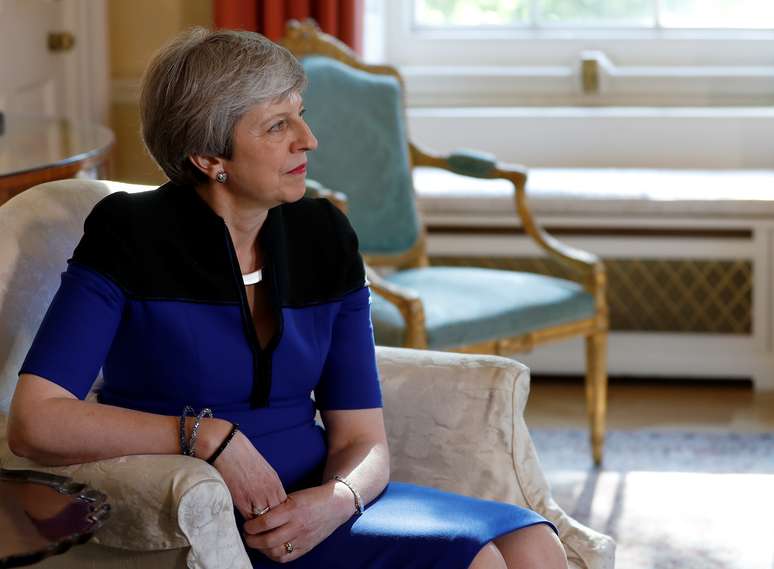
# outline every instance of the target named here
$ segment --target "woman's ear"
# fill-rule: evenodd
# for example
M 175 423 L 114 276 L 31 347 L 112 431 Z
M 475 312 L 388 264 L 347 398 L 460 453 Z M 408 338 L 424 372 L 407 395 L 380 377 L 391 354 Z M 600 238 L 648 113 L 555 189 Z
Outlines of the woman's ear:
M 215 180 L 218 173 L 221 172 L 226 171 L 224 160 L 221 158 L 212 156 L 192 155 L 188 157 L 191 163 L 211 180 Z

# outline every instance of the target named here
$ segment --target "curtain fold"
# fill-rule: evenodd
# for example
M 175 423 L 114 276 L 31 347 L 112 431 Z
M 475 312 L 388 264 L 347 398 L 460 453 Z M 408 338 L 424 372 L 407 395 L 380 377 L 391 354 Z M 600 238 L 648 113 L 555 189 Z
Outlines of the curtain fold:
M 363 0 L 214 0 L 215 27 L 257 31 L 277 42 L 283 35 L 287 20 L 313 18 L 318 23 L 323 31 L 337 37 L 356 51 L 361 52 L 362 40 Z

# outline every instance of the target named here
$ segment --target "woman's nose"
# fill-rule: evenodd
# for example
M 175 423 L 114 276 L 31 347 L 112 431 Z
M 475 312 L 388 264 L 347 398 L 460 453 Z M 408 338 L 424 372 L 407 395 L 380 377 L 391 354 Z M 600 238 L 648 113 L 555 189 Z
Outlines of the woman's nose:
M 318 145 L 318 141 L 307 124 L 303 122 L 296 145 L 296 151 L 312 151 L 316 149 Z

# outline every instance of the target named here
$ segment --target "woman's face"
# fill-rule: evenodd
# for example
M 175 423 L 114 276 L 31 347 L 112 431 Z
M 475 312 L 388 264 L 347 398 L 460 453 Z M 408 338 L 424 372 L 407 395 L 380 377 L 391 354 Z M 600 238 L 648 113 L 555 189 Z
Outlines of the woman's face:
M 224 161 L 224 169 L 228 174 L 228 186 L 230 190 L 258 206 L 267 208 L 284 203 L 293 202 L 303 197 L 305 190 L 306 164 L 306 152 L 317 148 L 317 141 L 302 116 L 304 111 L 301 96 L 296 92 L 284 100 L 255 105 L 237 122 L 234 133 L 232 158 Z

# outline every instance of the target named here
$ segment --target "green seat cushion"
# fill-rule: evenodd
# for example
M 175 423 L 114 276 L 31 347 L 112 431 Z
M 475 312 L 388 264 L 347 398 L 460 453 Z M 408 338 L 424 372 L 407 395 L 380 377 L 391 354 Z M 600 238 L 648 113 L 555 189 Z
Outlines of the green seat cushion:
M 419 294 L 424 306 L 428 338 L 428 347 L 432 349 L 445 349 L 488 340 L 518 335 L 556 325 L 592 317 L 595 313 L 593 296 L 575 282 L 536 274 L 476 268 L 448 267 L 429 267 L 396 272 L 384 278 Z M 401 347 L 404 338 L 405 324 L 397 308 L 375 293 L 372 302 L 372 317 L 376 344 Z

